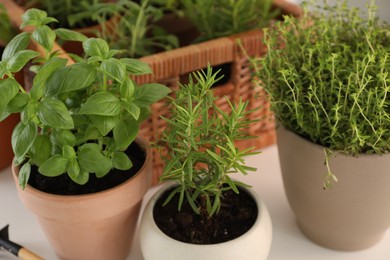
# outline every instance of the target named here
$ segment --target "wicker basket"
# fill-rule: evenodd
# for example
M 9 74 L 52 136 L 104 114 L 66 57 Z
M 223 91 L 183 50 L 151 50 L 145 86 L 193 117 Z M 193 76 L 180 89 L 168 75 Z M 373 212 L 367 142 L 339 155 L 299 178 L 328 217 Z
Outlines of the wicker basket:
M 266 49 L 262 41 L 263 34 L 262 30 L 255 30 L 228 37 L 212 40 L 141 58 L 144 61 L 150 65 L 154 73 L 151 75 L 145 75 L 134 78 L 139 83 L 159 82 L 174 88 L 178 88 L 178 82 L 183 82 L 188 76 L 188 74 L 207 67 L 208 62 L 212 67 L 222 65 L 229 68 L 229 72 L 230 76 L 227 82 L 214 88 L 215 94 L 217 98 L 216 103 L 223 111 L 227 112 L 230 108 L 225 98 L 226 97 L 231 101 L 238 101 L 241 97 L 243 101 L 249 101 L 249 105 L 248 109 L 261 108 L 250 114 L 250 119 L 263 119 L 250 124 L 248 131 L 250 135 L 257 137 L 255 138 L 239 142 L 238 147 L 243 148 L 256 147 L 254 148 L 259 149 L 275 143 L 274 123 L 272 114 L 270 110 L 270 105 L 264 91 L 260 87 L 255 87 L 252 81 L 251 72 L 249 62 L 247 57 L 258 57 L 265 54 Z M 169 117 L 166 99 L 152 106 L 152 115 L 147 121 L 143 123 L 141 130 L 141 135 L 148 140 L 152 142 L 158 139 L 161 133 L 166 127 L 165 121 L 160 116 Z M 273 2 L 276 8 L 280 8 L 282 13 L 297 16 L 301 16 L 301 10 L 299 6 L 290 3 L 284 0 L 278 0 Z M 164 166 L 159 151 L 154 150 L 154 161 L 153 184 L 159 183 L 158 182 Z M 246 53 L 242 53 L 241 45 Z

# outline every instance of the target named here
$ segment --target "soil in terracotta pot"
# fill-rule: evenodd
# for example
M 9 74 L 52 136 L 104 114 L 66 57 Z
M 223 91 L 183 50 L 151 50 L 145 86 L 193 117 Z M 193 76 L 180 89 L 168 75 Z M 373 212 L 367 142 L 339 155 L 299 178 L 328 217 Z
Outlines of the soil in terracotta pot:
M 122 171 L 120 170 L 114 169 L 105 176 L 101 178 L 97 178 L 95 174 L 90 174 L 88 182 L 85 185 L 81 185 L 74 183 L 66 173 L 56 177 L 47 177 L 39 174 L 37 167 L 32 167 L 32 171 L 29 179 L 28 184 L 37 189 L 49 193 L 63 195 L 74 195 L 87 194 L 102 191 L 116 186 L 124 182 L 134 176 L 144 164 L 146 156 L 145 151 L 137 144 L 133 142 L 132 144 L 126 152 L 133 164 L 133 167 L 129 170 Z
M 179 196 L 175 196 L 167 205 L 162 206 L 166 198 L 172 190 L 168 190 L 157 202 L 153 212 L 154 219 L 158 227 L 167 235 L 177 240 L 188 243 L 197 244 L 213 244 L 225 242 L 231 240 L 240 236 L 249 230 L 254 224 L 258 215 L 258 211 L 256 203 L 248 193 L 242 190 L 238 195 L 231 190 L 224 193 L 221 208 L 218 214 L 210 218 L 206 215 L 199 215 L 195 214 L 189 204 L 184 202 L 180 213 L 177 209 Z

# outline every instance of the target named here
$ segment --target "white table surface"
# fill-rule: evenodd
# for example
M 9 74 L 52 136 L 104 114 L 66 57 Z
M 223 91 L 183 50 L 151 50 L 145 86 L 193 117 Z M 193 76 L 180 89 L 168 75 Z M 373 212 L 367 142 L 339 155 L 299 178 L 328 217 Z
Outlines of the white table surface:
M 311 242 L 302 235 L 297 227 L 291 210 L 288 205 L 283 188 L 276 145 L 263 149 L 262 153 L 247 159 L 247 164 L 258 168 L 258 171 L 247 176 L 237 176 L 236 178 L 249 184 L 262 196 L 269 209 L 273 225 L 273 242 L 268 260 L 390 260 L 390 231 L 388 231 L 382 241 L 373 247 L 368 249 L 356 252 L 343 252 L 330 250 L 319 246 Z M 53 251 L 37 223 L 36 222 L 33 215 L 25 209 L 18 198 L 15 185 L 12 179 L 10 167 L 0 172 L 0 228 L 10 223 L 10 238 L 14 241 L 37 253 L 46 259 L 51 260 L 57 259 Z M 132 250 L 127 260 L 143 260 L 139 247 L 138 233 L 136 233 Z M 4 251 L 0 251 L 0 259 L 8 260 L 17 259 L 17 258 Z M 158 188 L 154 187 L 148 191 L 145 200 L 149 198 Z

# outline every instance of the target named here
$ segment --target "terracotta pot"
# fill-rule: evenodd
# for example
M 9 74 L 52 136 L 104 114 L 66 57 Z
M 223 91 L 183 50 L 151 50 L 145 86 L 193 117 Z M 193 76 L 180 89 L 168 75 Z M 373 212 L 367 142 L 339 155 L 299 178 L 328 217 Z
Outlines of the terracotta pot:
M 14 128 L 19 121 L 19 115 L 15 114 L 9 117 L 0 123 L 0 131 L 1 135 L 0 138 L 0 171 L 5 168 L 11 165 L 14 156 L 11 144 L 11 140 L 12 132 Z
M 127 181 L 111 189 L 91 194 L 67 196 L 49 194 L 27 186 L 25 190 L 20 189 L 17 178 L 18 169 L 13 166 L 13 173 L 19 196 L 26 208 L 30 209 L 35 215 L 49 241 L 60 259 L 83 260 L 89 259 L 100 260 L 114 259 L 116 260 L 125 259 L 129 253 L 137 223 L 138 216 L 143 197 L 150 185 L 151 171 L 151 154 L 149 149 L 143 141 L 140 146 L 147 150 L 144 164 L 138 173 Z
M 146 206 L 141 219 L 140 228 L 140 242 L 141 250 L 145 260 L 175 260 L 179 259 L 194 260 L 202 260 L 206 259 L 221 260 L 235 260 L 239 259 L 252 260 L 262 260 L 267 258 L 271 246 L 272 236 L 272 226 L 270 217 L 267 209 L 265 205 L 257 194 L 250 190 L 246 190 L 256 201 L 259 211 L 258 217 L 252 228 L 245 234 L 235 239 L 223 243 L 203 245 L 198 245 L 181 242 L 174 239 L 166 235 L 159 229 L 154 220 L 153 215 L 153 209 L 156 202 L 165 191 L 173 186 L 166 184 L 156 193 L 152 197 Z
M 390 166 L 390 154 L 380 156 L 374 155 L 360 154 L 358 158 L 339 154 L 331 157 L 329 161 L 332 173 L 339 179 L 331 188 L 324 190 L 322 186 L 327 169 L 324 163 L 325 159 L 324 148 L 305 139 L 280 126 L 277 130 L 277 138 L 280 162 L 286 194 L 291 207 L 295 214 L 298 225 L 304 234 L 310 239 L 319 245 L 338 250 L 360 250 L 370 247 L 379 242 L 390 225 L 390 176 L 389 172 Z

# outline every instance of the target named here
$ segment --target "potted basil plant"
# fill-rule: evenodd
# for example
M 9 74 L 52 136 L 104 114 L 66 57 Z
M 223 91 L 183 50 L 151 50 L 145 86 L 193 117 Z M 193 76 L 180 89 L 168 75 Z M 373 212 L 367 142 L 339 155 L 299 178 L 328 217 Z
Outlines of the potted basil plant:
M 390 118 L 389 108 L 390 64 L 390 40 L 389 27 L 376 17 L 376 7 L 374 1 L 369 5 L 365 16 L 356 8 L 349 7 L 345 1 L 334 6 L 312 7 L 313 13 L 306 12 L 301 19 L 289 18 L 283 23 L 277 23 L 274 31 L 269 31 L 265 38 L 268 51 L 264 58 L 254 63 L 261 86 L 268 92 L 273 112 L 278 122 L 277 135 L 281 169 L 288 199 L 297 219 L 297 223 L 305 235 L 319 244 L 331 248 L 342 250 L 360 250 L 371 246 L 378 242 L 390 225 L 390 201 L 388 200 L 390 188 L 389 160 Z
M 157 144 L 165 154 L 166 165 L 161 180 L 168 181 L 152 198 L 147 205 L 142 217 L 140 227 L 140 242 L 142 253 L 145 259 L 239 259 L 266 259 L 271 245 L 272 229 L 270 217 L 266 207 L 258 195 L 249 190 L 248 185 L 234 180 L 231 176 L 236 173 L 246 174 L 257 169 L 244 164 L 244 156 L 256 154 L 249 149 L 239 150 L 233 142 L 248 138 L 244 131 L 250 122 L 245 116 L 252 111 L 247 110 L 248 102 L 239 102 L 235 105 L 229 102 L 232 113 L 224 112 L 214 104 L 215 97 L 210 87 L 219 80 L 209 67 L 206 72 L 202 71 L 193 74 L 194 78 L 190 77 L 188 85 L 181 85 L 170 105 L 171 119 L 166 119 L 167 127 Z
M 2 119 L 13 113 L 20 113 L 21 121 L 15 128 L 12 135 L 12 145 L 15 156 L 13 170 L 15 180 L 18 184 L 18 192 L 22 201 L 35 215 L 59 258 L 68 259 L 124 259 L 129 252 L 137 217 L 144 194 L 150 185 L 151 169 L 151 160 L 148 145 L 137 137 L 140 123 L 147 117 L 150 104 L 166 96 L 171 90 L 160 84 L 146 84 L 138 87 L 128 75 L 152 73 L 147 65 L 137 60 L 114 58 L 120 51 L 110 49 L 104 40 L 96 38 L 87 38 L 81 34 L 65 29 L 51 29 L 48 24 L 56 21 L 43 11 L 36 9 L 29 9 L 22 17 L 22 29 L 28 26 L 33 28 L 31 32 L 23 32 L 10 41 L 5 50 L 0 65 L 0 114 Z M 77 40 L 82 42 L 85 53 L 84 59 L 72 54 L 73 60 L 59 57 L 60 51 L 53 51 L 56 37 L 66 40 Z M 33 63 L 32 69 L 36 72 L 30 92 L 26 92 L 13 77 L 29 62 Z M 27 48 L 32 43 L 40 47 L 41 53 Z

